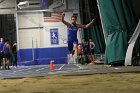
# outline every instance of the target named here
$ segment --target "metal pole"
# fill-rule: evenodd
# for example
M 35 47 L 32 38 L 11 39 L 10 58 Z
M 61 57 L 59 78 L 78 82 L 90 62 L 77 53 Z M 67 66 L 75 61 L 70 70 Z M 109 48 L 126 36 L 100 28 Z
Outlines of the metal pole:
M 16 19 L 16 28 L 17 40 L 17 50 L 19 50 L 19 31 L 18 26 L 19 28 L 18 21 L 18 15 L 19 14 L 15 13 Z
M 18 51 L 20 49 L 19 42 L 20 44 L 19 39 L 19 28 L 18 30 L 19 26 L 18 20 L 18 16 L 17 12 L 15 12 L 16 24 L 16 30 L 17 42 L 17 49 Z M 17 10 L 17 5 L 16 7 L 17 3 L 16 0 L 15 1 L 15 10 Z M 19 54 L 19 56 L 20 56 L 20 55 Z
M 32 38 L 32 60 L 35 61 L 34 52 L 34 47 L 33 36 Z

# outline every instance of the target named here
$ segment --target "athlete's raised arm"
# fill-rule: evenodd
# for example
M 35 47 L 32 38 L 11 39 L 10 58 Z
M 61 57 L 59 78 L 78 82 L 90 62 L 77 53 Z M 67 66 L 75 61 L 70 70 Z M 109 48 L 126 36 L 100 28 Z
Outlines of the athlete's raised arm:
M 70 25 L 70 23 L 66 22 L 64 19 L 65 14 L 63 12 L 62 15 L 62 21 L 68 28 Z
M 95 19 L 92 19 L 92 21 L 86 25 L 79 24 L 78 27 L 79 28 L 87 28 L 91 26 L 95 21 Z

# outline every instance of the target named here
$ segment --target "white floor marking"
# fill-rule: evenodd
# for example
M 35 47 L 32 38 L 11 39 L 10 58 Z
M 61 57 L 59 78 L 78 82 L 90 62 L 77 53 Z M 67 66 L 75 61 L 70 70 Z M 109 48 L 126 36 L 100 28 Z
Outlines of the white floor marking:
M 49 68 L 49 66 L 48 66 L 44 68 Z
M 34 71 L 27 71 L 29 73 Z
M 76 66 L 80 68 L 81 70 L 82 67 L 77 64 L 73 64 Z
M 26 69 L 21 69 L 17 71 L 20 71 L 29 70 L 33 68 L 28 68 Z
M 75 71 L 78 72 L 87 72 L 91 70 L 77 70 L 79 71 Z
M 44 70 L 46 68 L 39 68 L 41 69 L 37 69 L 36 71 Z
M 115 68 L 113 69 L 120 70 L 120 68 L 119 68 Z
M 61 70 L 65 65 L 64 63 L 58 70 Z

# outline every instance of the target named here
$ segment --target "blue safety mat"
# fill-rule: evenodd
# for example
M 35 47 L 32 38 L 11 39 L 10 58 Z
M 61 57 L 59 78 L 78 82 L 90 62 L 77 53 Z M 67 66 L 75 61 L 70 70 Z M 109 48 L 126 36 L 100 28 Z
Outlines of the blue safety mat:
M 100 65 L 89 65 L 91 64 L 87 65 L 73 64 L 54 64 L 54 70 L 52 71 L 50 71 L 50 66 L 48 65 L 40 65 L 24 66 L 20 66 L 17 68 L 12 68 L 9 70 L 0 70 L 0 79 L 11 78 L 21 78 L 28 77 L 43 76 L 59 74 L 68 75 L 83 75 L 101 73 L 99 74 L 104 73 L 140 73 L 140 67 L 138 66 L 127 66 L 115 67 Z
M 6 78 L 13 78 L 24 77 L 28 77 L 37 76 L 46 75 L 54 73 L 54 75 L 57 71 L 60 72 L 66 71 L 68 70 L 79 69 L 80 67 L 74 64 L 55 64 L 54 67 L 54 71 L 50 71 L 49 67 L 50 69 L 49 65 L 39 65 L 25 66 L 20 66 L 17 68 L 12 68 L 9 70 L 0 70 L 0 77 L 1 79 Z

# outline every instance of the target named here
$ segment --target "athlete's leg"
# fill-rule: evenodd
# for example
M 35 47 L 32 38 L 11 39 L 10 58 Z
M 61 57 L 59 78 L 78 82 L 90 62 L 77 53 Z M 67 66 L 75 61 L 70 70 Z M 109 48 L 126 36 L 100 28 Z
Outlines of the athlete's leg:
M 94 62 L 94 48 L 92 51 L 92 59 Z
M 73 47 L 74 53 L 73 57 L 74 59 L 74 63 L 76 63 L 77 56 L 77 52 L 78 40 L 75 40 L 73 43 Z
M 69 41 L 68 42 L 68 46 L 69 54 L 72 54 L 73 48 L 73 42 Z
M 10 69 L 9 65 L 10 67 L 10 62 L 11 54 L 10 53 L 6 53 L 8 54 L 4 54 L 6 55 L 5 58 L 6 62 L 5 60 L 6 69 Z
M 2 54 L 0 52 L 0 68 L 1 70 L 2 62 Z
M 3 68 L 6 69 L 6 61 L 5 56 L 2 60 L 3 64 Z
M 68 41 L 68 48 L 69 52 L 68 57 L 68 63 L 73 63 L 73 42 L 72 41 Z
M 16 67 L 17 67 L 17 53 L 14 54 L 14 60 L 15 58 L 14 62 Z
M 75 48 L 73 48 L 75 52 L 74 53 L 75 56 L 77 56 L 77 44 L 75 42 L 74 47 Z
M 75 40 L 73 43 L 74 48 L 73 46 L 73 48 L 75 52 L 74 53 L 75 56 L 77 56 L 77 52 L 78 40 Z

